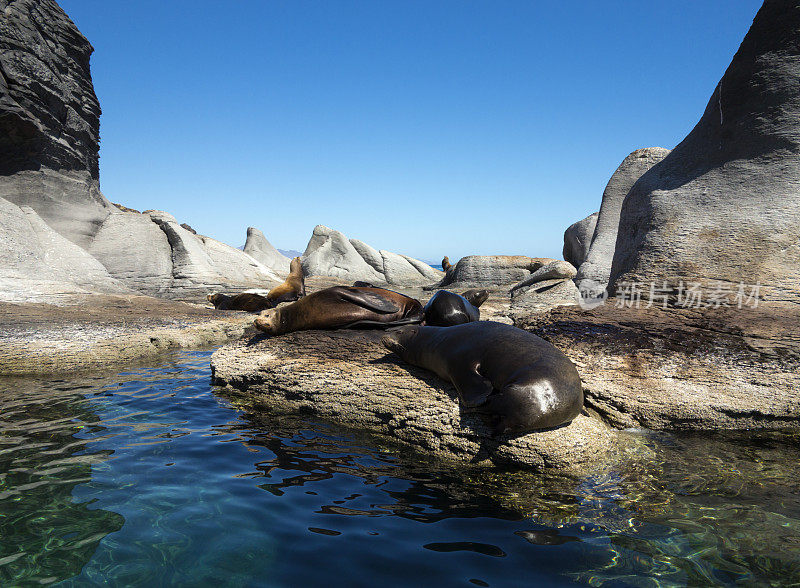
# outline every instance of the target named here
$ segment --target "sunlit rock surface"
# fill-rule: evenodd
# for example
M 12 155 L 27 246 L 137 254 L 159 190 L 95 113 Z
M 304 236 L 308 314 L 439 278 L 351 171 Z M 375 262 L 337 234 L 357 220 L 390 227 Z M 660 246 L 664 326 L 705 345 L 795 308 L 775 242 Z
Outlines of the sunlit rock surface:
M 537 432 L 511 439 L 504 437 L 498 442 L 490 437 L 490 424 L 481 416 L 460 410 L 455 389 L 432 373 L 404 363 L 390 354 L 380 343 L 381 331 L 305 331 L 272 338 L 253 334 L 218 350 L 212 357 L 213 381 L 244 397 L 264 410 L 278 413 L 303 411 L 351 426 L 387 435 L 420 451 L 448 459 L 463 461 L 512 464 L 537 468 L 584 469 L 606 459 L 614 437 L 611 431 L 600 421 L 581 415 L 569 425 L 556 429 Z

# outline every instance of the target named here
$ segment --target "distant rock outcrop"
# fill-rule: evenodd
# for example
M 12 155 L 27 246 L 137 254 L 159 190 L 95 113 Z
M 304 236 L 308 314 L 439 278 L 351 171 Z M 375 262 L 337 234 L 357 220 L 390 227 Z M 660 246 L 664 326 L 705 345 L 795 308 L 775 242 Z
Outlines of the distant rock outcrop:
M 565 260 L 577 268 L 586 258 L 594 233 L 599 213 L 593 213 L 587 217 L 573 224 L 565 230 L 564 237 L 563 256 Z
M 183 296 L 192 291 L 219 288 L 269 287 L 282 281 L 273 271 L 236 249 L 195 233 L 188 225 L 179 225 L 172 216 L 152 210 L 148 215 L 111 203 L 100 193 L 98 164 L 100 107 L 93 88 L 90 72 L 91 46 L 54 0 L 0 0 L 0 189 L 0 197 L 8 202 L 0 210 L 3 224 L 13 224 L 23 213 L 44 231 L 45 224 L 56 232 L 45 237 L 52 241 L 57 234 L 86 251 L 82 252 L 61 242 L 61 255 L 48 256 L 49 269 L 40 274 L 82 288 L 105 292 L 126 286 L 147 294 Z M 4 251 L 0 273 L 5 276 L 21 275 L 20 262 L 32 272 L 43 247 L 29 235 L 31 223 L 26 223 L 13 236 L 5 235 L 8 246 L 22 249 Z M 91 263 L 88 252 L 98 260 Z
M 603 193 L 601 206 L 597 217 L 594 232 L 590 237 L 590 243 L 584 259 L 579 264 L 575 264 L 578 269 L 576 281 L 580 289 L 586 292 L 602 291 L 608 285 L 615 250 L 621 210 L 624 200 L 634 183 L 647 171 L 669 154 L 670 150 L 658 147 L 637 149 L 627 156 L 612 175 Z
M 20 207 L 0 198 L 0 288 L 0 301 L 13 302 L 31 302 L 57 298 L 63 295 L 91 292 L 118 293 L 131 293 L 128 289 L 110 275 L 106 268 L 84 250 L 60 235 L 42 220 L 32 208 L 25 206 Z
M 659 283 L 667 279 L 669 287 L 677 290 L 680 281 L 698 283 L 705 289 L 734 288 L 740 283 L 761 285 L 760 293 L 764 300 L 800 303 L 800 105 L 800 4 L 795 0 L 766 0 L 708 103 L 703 116 L 688 136 L 665 158 L 637 180 L 623 203 L 610 281 L 618 283 Z
M 456 263 L 443 280 L 433 287 L 437 288 L 486 287 L 515 284 L 527 278 L 535 271 L 551 262 L 558 261 L 550 258 L 534 258 L 518 255 L 514 256 L 508 255 L 482 256 L 473 255 L 462 258 Z
M 243 251 L 265 266 L 280 274 L 288 274 L 291 260 L 282 254 L 269 242 L 261 231 L 253 227 L 248 227 L 247 232 L 247 237 Z
M 405 256 L 382 250 L 377 250 L 363 242 L 355 239 L 348 239 L 344 234 L 319 224 L 314 230 L 303 257 L 303 267 L 307 276 L 330 276 L 349 281 L 358 280 L 375 283 L 386 283 L 392 285 L 421 285 L 441 280 L 444 274 L 421 261 Z

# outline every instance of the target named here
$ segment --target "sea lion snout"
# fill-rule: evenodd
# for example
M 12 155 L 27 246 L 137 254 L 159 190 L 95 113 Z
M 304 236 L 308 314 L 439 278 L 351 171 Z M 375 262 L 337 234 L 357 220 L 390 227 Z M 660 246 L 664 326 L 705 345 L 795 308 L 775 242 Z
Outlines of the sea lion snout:
M 275 325 L 275 321 L 276 311 L 273 309 L 263 311 L 261 315 L 253 321 L 255 328 L 268 334 L 273 334 Z
M 419 327 L 415 325 L 410 326 L 406 326 L 389 329 L 381 339 L 381 343 L 388 349 L 393 352 L 400 354 L 405 351 L 406 345 L 419 331 Z

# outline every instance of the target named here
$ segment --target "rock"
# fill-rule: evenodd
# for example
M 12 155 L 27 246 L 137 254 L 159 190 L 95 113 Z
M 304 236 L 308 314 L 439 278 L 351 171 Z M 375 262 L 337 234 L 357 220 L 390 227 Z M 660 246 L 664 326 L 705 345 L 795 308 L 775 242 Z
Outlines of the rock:
M 415 259 L 383 250 L 379 251 L 359 240 L 353 239 L 348 240 L 343 234 L 319 224 L 314 230 L 303 257 L 303 267 L 307 276 L 328 276 L 351 282 L 358 280 L 373 283 L 387 283 L 391 285 L 423 285 L 441 279 L 444 274 Z
M 180 226 L 184 229 L 191 233 L 196 235 L 197 231 L 192 228 L 189 224 L 185 223 L 181 223 Z
M 126 285 L 142 293 L 176 298 L 202 296 L 213 290 L 235 291 L 246 288 L 275 286 L 283 281 L 277 274 L 241 251 L 208 237 L 191 233 L 179 225 L 175 218 L 163 211 L 150 211 L 140 214 L 117 212 L 112 214 L 103 222 L 88 249 L 116 277 Z
M 53 0 L 0 0 L 0 108 L 0 197 L 20 206 L 30 206 L 55 230 L 76 244 L 85 245 L 99 223 L 113 206 L 100 194 L 98 168 L 100 107 L 94 92 L 89 71 L 89 61 L 93 48 Z
M 580 266 L 586 258 L 594 233 L 599 213 L 593 213 L 582 220 L 575 223 L 566 229 L 564 236 L 563 256 L 566 261 L 576 267 Z
M 21 207 L 29 207 L 53 230 L 95 257 L 108 270 L 96 274 L 97 264 L 92 264 L 73 248 L 65 247 L 54 274 L 45 268 L 41 276 L 70 288 L 91 288 L 94 283 L 101 292 L 129 287 L 150 294 L 176 296 L 203 292 L 210 287 L 239 288 L 280 284 L 277 275 L 245 254 L 199 234 L 160 213 L 143 214 L 110 202 L 100 193 L 98 164 L 100 108 L 92 85 L 89 63 L 92 47 L 53 0 L 0 0 L 0 198 Z M 35 250 L 7 251 L 1 275 L 20 275 L 19 260 L 40 254 Z M 79 271 L 67 281 L 62 270 L 75 262 L 89 278 L 79 276 Z M 18 218 L 18 210 L 3 206 L 7 224 Z M 22 247 L 30 243 L 15 232 L 12 244 Z M 22 233 L 29 231 L 30 223 L 21 226 Z
M 682 281 L 711 287 L 718 282 L 727 285 L 760 283 L 764 301 L 800 303 L 800 111 L 800 5 L 794 0 L 766 0 L 713 94 L 698 124 L 672 152 L 635 182 L 622 206 L 617 243 L 610 280 L 618 284 L 667 281 L 674 289 Z
M 574 282 L 570 279 L 557 278 L 532 283 L 511 291 L 512 301 L 509 315 L 515 320 L 519 320 L 532 313 L 547 311 L 559 306 L 573 306 L 580 303 L 580 293 Z
M 113 205 L 114 206 L 123 212 L 136 213 L 142 214 L 140 213 L 142 212 L 135 209 L 130 208 L 118 203 L 112 203 Z
M 614 438 L 610 430 L 597 420 L 581 415 L 567 426 L 498 442 L 490 438 L 490 428 L 479 415 L 461 412 L 454 388 L 430 372 L 405 364 L 387 352 L 380 344 L 381 331 L 305 331 L 274 338 L 251 336 L 219 349 L 212 357 L 213 381 L 268 411 L 276 413 L 306 412 L 322 418 L 385 435 L 418 451 L 458 461 L 512 464 L 521 466 L 582 471 L 605 460 Z
M 511 290 L 512 297 L 518 291 L 540 282 L 556 280 L 554 281 L 572 280 L 576 274 L 576 269 L 571 263 L 564 261 L 554 260 L 541 267 L 535 271 L 526 278 L 514 286 Z
M 620 215 L 623 202 L 634 183 L 647 171 L 669 154 L 670 150 L 658 147 L 653 147 L 636 150 L 627 156 L 611 177 L 603 193 L 601 206 L 596 220 L 596 224 L 585 259 L 579 264 L 575 264 L 578 269 L 576 282 L 581 290 L 591 292 L 601 292 L 608 284 L 611 272 L 611 266 L 616 246 Z
M 253 227 L 248 227 L 247 232 L 247 237 L 244 248 L 244 252 L 255 259 L 260 263 L 281 275 L 288 274 L 291 260 L 287 257 L 283 255 L 276 249 L 272 245 L 261 231 Z
M 549 258 L 533 258 L 525 256 L 504 256 L 468 256 L 460 259 L 443 280 L 431 288 L 468 288 L 484 286 L 494 286 L 517 283 L 527 278 L 535 271 L 547 264 L 556 260 Z
M 564 351 L 578 367 L 583 381 L 587 406 L 613 426 L 663 429 L 799 429 L 800 422 L 800 310 L 792 303 L 775 304 L 773 308 L 724 308 L 702 310 L 636 306 L 618 308 L 610 303 L 587 312 L 575 307 L 558 308 L 542 314 L 528 314 L 516 318 L 515 323 L 546 339 Z
M 111 293 L 124 293 L 129 291 L 121 283 L 114 279 L 102 265 L 84 250 L 57 233 L 39 217 L 32 208 L 25 206 L 20 207 L 0 198 L 0 296 L 0 300 L 10 302 L 40 301 L 49 298 L 57 298 L 69 294 L 93 291 Z

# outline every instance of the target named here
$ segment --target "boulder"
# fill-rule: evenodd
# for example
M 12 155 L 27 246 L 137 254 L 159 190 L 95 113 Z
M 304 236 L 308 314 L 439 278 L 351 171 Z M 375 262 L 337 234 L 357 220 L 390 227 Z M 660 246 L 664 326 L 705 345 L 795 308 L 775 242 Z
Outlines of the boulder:
M 0 198 L 0 296 L 0 300 L 8 302 L 35 302 L 68 294 L 85 293 L 89 291 L 111 293 L 129 293 L 128 289 L 110 275 L 103 265 L 81 248 L 60 235 L 41 219 L 32 208 L 25 206 L 20 207 Z
M 615 250 L 621 209 L 624 200 L 633 185 L 643 174 L 669 154 L 669 150 L 658 147 L 652 147 L 637 150 L 628 155 L 614 172 L 603 193 L 601 206 L 597 217 L 594 232 L 590 237 L 590 244 L 584 258 L 580 264 L 575 264 L 578 269 L 576 281 L 580 289 L 589 292 L 597 292 L 603 290 L 608 284 L 611 272 L 611 266 Z
M 576 267 L 580 266 L 586 258 L 594 233 L 599 213 L 593 213 L 580 221 L 576 222 L 566 229 L 564 236 L 563 256 L 566 261 Z
M 532 273 L 526 278 L 514 286 L 511 290 L 512 297 L 515 292 L 540 282 L 549 281 L 557 281 L 572 280 L 576 274 L 576 269 L 571 263 L 564 261 L 554 260 L 541 267 Z
M 96 229 L 113 207 L 100 193 L 98 164 L 100 107 L 93 89 L 89 68 L 92 47 L 54 0 L 0 0 L 0 117 L 0 197 L 21 206 L 30 206 L 53 228 L 75 244 L 86 245 Z
M 609 429 L 598 420 L 582 415 L 566 426 L 513 438 L 491 439 L 489 426 L 480 415 L 463 411 L 459 406 L 455 389 L 432 373 L 406 364 L 386 351 L 380 343 L 381 331 L 305 331 L 271 338 L 253 334 L 218 350 L 212 357 L 212 375 L 214 383 L 254 404 L 261 410 L 277 414 L 304 413 L 387 436 L 419 452 L 461 462 L 507 464 L 521 466 L 585 472 L 589 467 L 599 465 L 608 455 L 614 437 Z
M 587 407 L 609 424 L 619 428 L 640 427 L 655 429 L 800 429 L 800 318 L 800 311 L 792 302 L 758 307 L 708 309 L 704 310 L 667 308 L 641 303 L 639 307 L 610 302 L 588 311 L 575 307 L 560 307 L 541 314 L 529 313 L 515 317 L 515 323 L 546 339 L 561 349 L 578 367 L 583 382 Z
M 701 289 L 760 283 L 760 295 L 765 301 L 800 303 L 800 119 L 800 4 L 795 0 L 765 0 L 730 65 L 713 92 L 699 123 L 673 151 L 636 181 L 623 203 L 610 281 L 619 284 L 663 282 L 676 290 L 681 282 L 699 284 Z
M 513 320 L 519 320 L 530 314 L 547 311 L 559 306 L 573 306 L 580 303 L 580 293 L 573 280 L 558 278 L 534 282 L 510 291 L 512 299 L 509 315 Z
M 517 283 L 527 278 L 534 272 L 545 265 L 558 260 L 547 258 L 533 258 L 525 256 L 510 256 L 506 255 L 488 256 L 481 256 L 473 255 L 460 259 L 442 281 L 430 288 L 460 288 L 487 287 Z
M 261 231 L 253 227 L 248 227 L 247 232 L 247 237 L 243 251 L 265 266 L 271 269 L 278 274 L 288 274 L 291 260 L 276 250 Z
M 443 273 L 416 259 L 383 250 L 377 250 L 362 241 L 348 238 L 340 232 L 319 224 L 314 230 L 303 257 L 303 267 L 307 276 L 328 276 L 351 282 L 358 280 L 372 283 L 396 285 L 421 285 L 442 279 Z

